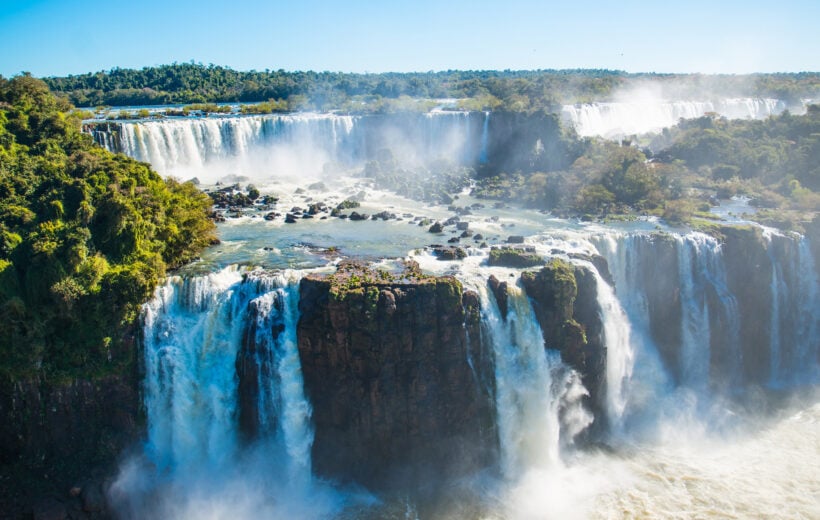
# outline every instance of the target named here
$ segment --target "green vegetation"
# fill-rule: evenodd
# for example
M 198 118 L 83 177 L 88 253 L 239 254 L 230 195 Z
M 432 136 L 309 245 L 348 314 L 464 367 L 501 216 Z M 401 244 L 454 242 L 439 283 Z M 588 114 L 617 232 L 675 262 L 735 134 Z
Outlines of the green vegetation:
M 200 250 L 215 240 L 214 225 L 207 217 L 211 201 L 191 184 L 165 181 L 146 164 L 105 151 L 80 132 L 80 118 L 65 99 L 53 96 L 41 80 L 22 75 L 9 80 L 0 77 L 0 352 L 2 377 L 18 378 L 40 374 L 52 378 L 101 375 L 132 361 L 122 338 L 125 330 L 136 320 L 140 304 L 148 298 L 167 269 L 194 259 Z
M 536 253 L 522 248 L 504 247 L 494 247 L 489 251 L 488 265 L 493 266 L 501 266 L 523 268 L 536 266 L 544 264 L 543 258 Z
M 798 116 L 787 113 L 762 121 L 750 120 L 729 120 L 712 115 L 682 122 L 653 139 L 649 147 L 643 150 L 629 144 L 596 139 L 578 141 L 573 149 L 582 151 L 568 168 L 551 171 L 524 170 L 511 174 L 503 173 L 481 180 L 474 194 L 480 197 L 522 202 L 528 206 L 552 211 L 558 214 L 578 214 L 601 218 L 638 213 L 658 215 L 673 224 L 691 223 L 695 219 L 708 219 L 713 197 L 726 198 L 736 195 L 750 196 L 760 209 L 758 220 L 782 228 L 800 230 L 800 221 L 809 221 L 820 208 L 820 106 L 810 106 L 806 115 Z M 661 150 L 654 154 L 649 149 Z
M 393 272 L 380 268 L 374 269 L 362 262 L 351 260 L 340 262 L 335 273 L 326 277 L 320 276 L 330 282 L 330 293 L 333 298 L 341 301 L 346 299 L 351 294 L 366 294 L 372 296 L 378 292 L 373 292 L 374 288 L 399 284 L 422 284 L 431 283 L 437 280 L 445 280 L 449 283 L 452 279 L 448 277 L 438 278 L 422 273 L 417 263 L 412 261 L 404 262 L 402 272 Z
M 242 72 L 219 66 L 190 63 L 177 63 L 137 70 L 116 68 L 108 71 L 45 79 L 51 89 L 66 96 L 77 106 L 113 105 L 118 106 L 183 103 L 244 102 L 266 102 L 277 108 L 323 110 L 338 109 L 357 112 L 421 109 L 424 99 L 456 98 L 462 100 L 461 108 L 476 110 L 532 111 L 551 108 L 556 104 L 608 99 L 619 88 L 641 85 L 646 79 L 661 86 L 665 94 L 679 98 L 702 97 L 704 92 L 724 96 L 763 96 L 795 101 L 820 95 L 820 73 L 720 75 L 629 74 L 620 71 L 598 70 L 476 71 L 450 71 L 415 73 L 356 74 L 323 72 L 250 71 Z

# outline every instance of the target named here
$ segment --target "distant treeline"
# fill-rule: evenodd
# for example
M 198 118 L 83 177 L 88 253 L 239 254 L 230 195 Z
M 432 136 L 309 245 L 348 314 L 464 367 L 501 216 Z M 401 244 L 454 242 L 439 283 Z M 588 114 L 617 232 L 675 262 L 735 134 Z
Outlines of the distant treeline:
M 710 95 L 772 97 L 792 102 L 820 96 L 820 72 L 740 75 L 658 74 L 650 73 L 632 74 L 611 70 L 457 71 L 406 73 L 357 74 L 336 72 L 238 71 L 219 66 L 194 63 L 174 63 L 140 70 L 115 68 L 108 71 L 43 79 L 54 93 L 66 96 L 74 105 L 83 107 L 228 102 L 264 102 L 285 103 L 289 109 L 368 111 L 394 109 L 396 104 L 384 101 L 404 98 L 456 98 L 468 101 L 461 108 L 528 111 L 550 108 L 558 104 L 606 100 L 623 88 L 640 87 L 648 80 L 666 96 L 684 99 Z

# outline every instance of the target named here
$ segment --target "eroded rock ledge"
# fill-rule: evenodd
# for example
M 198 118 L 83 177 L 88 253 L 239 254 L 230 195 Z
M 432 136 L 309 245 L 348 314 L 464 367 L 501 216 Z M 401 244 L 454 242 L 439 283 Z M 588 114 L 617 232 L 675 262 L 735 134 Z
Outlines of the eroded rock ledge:
M 354 263 L 344 263 L 333 276 L 311 275 L 301 280 L 298 340 L 306 393 L 312 404 L 315 433 L 313 464 L 316 474 L 346 481 L 355 481 L 376 489 L 433 481 L 483 468 L 495 461 L 498 443 L 494 417 L 492 363 L 491 356 L 480 347 L 480 319 L 477 294 L 465 290 L 456 278 L 424 276 L 413 262 L 401 273 L 393 274 Z

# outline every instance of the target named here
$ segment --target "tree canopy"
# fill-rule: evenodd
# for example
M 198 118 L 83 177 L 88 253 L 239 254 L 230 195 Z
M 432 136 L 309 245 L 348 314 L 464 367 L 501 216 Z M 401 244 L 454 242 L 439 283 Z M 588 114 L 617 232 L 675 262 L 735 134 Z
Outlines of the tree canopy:
M 215 225 L 207 218 L 211 200 L 190 184 L 163 179 L 147 165 L 97 147 L 89 136 L 81 133 L 79 118 L 65 99 L 54 96 L 43 81 L 26 75 L 7 80 L 0 77 L 0 357 L 0 377 L 42 373 L 58 376 L 101 374 L 119 362 L 128 363 L 132 356 L 113 356 L 122 345 L 121 333 L 137 317 L 140 304 L 148 298 L 166 270 L 193 259 L 201 249 L 215 240 Z
M 192 63 L 175 63 L 168 65 L 130 69 L 115 68 L 108 71 L 44 79 L 52 91 L 68 97 L 74 105 L 88 107 L 106 105 L 114 106 L 217 102 L 274 102 L 294 108 L 309 108 L 313 110 L 357 110 L 373 105 L 379 110 L 384 100 L 397 100 L 403 96 L 413 98 L 456 98 L 464 100 L 464 109 L 531 111 L 552 107 L 557 104 L 606 100 L 623 88 L 644 86 L 648 79 L 668 96 L 686 99 L 712 95 L 773 97 L 791 102 L 820 95 L 820 73 L 724 75 L 630 73 L 608 70 L 458 71 L 364 74 L 328 72 L 269 70 L 261 71 L 238 71 L 225 67 Z

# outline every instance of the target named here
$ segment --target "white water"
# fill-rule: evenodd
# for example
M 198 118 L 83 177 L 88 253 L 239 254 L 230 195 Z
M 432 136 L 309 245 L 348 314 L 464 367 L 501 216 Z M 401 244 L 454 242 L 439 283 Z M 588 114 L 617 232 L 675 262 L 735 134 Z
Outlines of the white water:
M 631 325 L 627 316 L 610 285 L 604 280 L 591 263 L 586 266 L 594 273 L 596 281 L 598 299 L 604 330 L 604 339 L 607 350 L 606 391 L 606 407 L 612 433 L 616 435 L 622 432 L 624 415 L 629 404 L 635 358 L 635 353 L 632 341 Z
M 475 251 L 462 263 L 434 261 L 436 272 L 453 272 L 482 295 L 482 319 L 496 355 L 497 399 L 504 478 L 478 490 L 474 499 L 481 513 L 454 517 L 521 518 L 720 517 L 817 517 L 820 411 L 812 398 L 794 405 L 794 413 L 781 418 L 762 420 L 710 390 L 715 378 L 731 380 L 730 388 L 743 392 L 737 303 L 727 284 L 723 252 L 716 240 L 698 234 L 673 235 L 676 266 L 663 275 L 675 279 L 669 297 L 681 300 L 681 322 L 666 325 L 680 330 L 679 357 L 667 365 L 652 337 L 646 283 L 641 274 L 656 261 L 651 237 L 644 234 L 579 229 L 567 240 L 569 225 L 517 210 L 501 213 L 502 223 L 529 237 L 550 229 L 550 247 L 562 246 L 564 251 L 599 252 L 608 259 L 615 290 L 596 275 L 607 353 L 606 411 L 614 435 L 605 439 L 616 451 L 604 454 L 570 449 L 573 440 L 592 420 L 581 404 L 586 393 L 577 374 L 547 350 L 527 297 L 517 286 L 510 289 L 510 313 L 505 323 L 485 285 L 488 268 L 474 268 L 486 253 Z M 351 494 L 323 486 L 310 476 L 310 408 L 303 394 L 295 346 L 296 283 L 268 275 L 250 275 L 244 282 L 241 270 L 229 269 L 203 277 L 170 281 L 146 308 L 146 407 L 150 432 L 145 455 L 126 464 L 113 490 L 126 518 L 319 518 L 335 516 L 353 500 Z M 795 240 L 791 257 L 770 254 L 774 274 L 772 315 L 756 317 L 779 326 L 770 354 L 779 363 L 770 385 L 778 388 L 817 383 L 818 282 L 806 240 Z M 245 327 L 253 321 L 262 327 L 255 343 L 268 346 L 259 365 L 260 374 L 269 374 L 262 389 L 260 419 L 266 442 L 241 447 L 236 426 L 237 394 L 234 364 Z M 398 221 L 340 232 L 339 223 L 299 223 L 311 239 L 350 246 L 392 233 Z M 262 247 L 254 242 L 265 224 L 244 219 L 226 224 L 234 241 L 218 247 Z M 728 373 L 712 374 L 712 348 L 718 335 L 737 353 Z M 511 233 L 478 213 L 468 219 L 472 229 L 503 235 Z M 307 150 L 324 162 L 335 151 L 323 145 Z M 373 201 L 374 207 L 394 206 L 397 197 Z M 281 227 L 264 228 L 270 236 L 286 236 Z M 416 516 L 417 507 L 407 499 L 401 508 Z M 285 323 L 284 333 L 271 335 L 272 324 Z M 205 156 L 206 170 L 219 162 Z M 453 127 L 469 131 L 456 117 Z
M 689 337 L 682 328 L 680 380 L 674 385 L 650 337 L 641 269 L 653 261 L 653 244 L 647 235 L 608 233 L 600 235 L 569 234 L 567 239 L 552 238 L 548 250 L 564 244 L 564 250 L 587 251 L 595 247 L 608 258 L 616 292 L 597 274 L 596 281 L 607 349 L 607 411 L 616 452 L 577 451 L 571 441 L 590 424 L 591 417 L 581 404 L 586 392 L 577 373 L 563 365 L 556 353 L 548 351 L 526 294 L 514 284 L 516 270 L 482 267 L 483 252 L 457 263 L 419 257 L 423 266 L 440 273 L 453 272 L 481 295 L 483 332 L 494 348 L 502 478 L 470 482 L 471 498 L 454 501 L 432 518 L 616 518 L 631 517 L 720 518 L 731 517 L 814 518 L 820 510 L 820 476 L 814 468 L 820 461 L 820 409 L 814 396 L 786 406 L 790 413 L 773 418 L 759 417 L 754 410 L 772 405 L 736 404 L 709 393 L 711 336 L 694 329 Z M 322 518 L 353 513 L 353 518 L 391 516 L 399 509 L 422 519 L 425 506 L 403 498 L 400 504 L 369 502 L 350 513 L 350 504 L 363 502 L 354 494 L 316 483 L 309 474 L 309 406 L 304 400 L 295 352 L 296 278 L 251 274 L 229 269 L 203 277 L 168 282 L 146 308 L 146 400 L 150 427 L 147 457 L 156 467 L 136 462 L 126 465 L 111 494 L 119 497 L 124 517 L 195 518 Z M 256 342 L 282 350 L 271 360 L 268 393 L 266 410 L 276 417 L 269 439 L 274 446 L 238 447 L 234 422 L 227 420 L 236 390 L 232 363 L 249 319 L 271 330 L 271 323 L 287 324 L 281 335 L 257 335 Z M 725 337 L 737 337 L 737 305 L 727 285 L 720 244 L 708 236 L 689 234 L 672 237 L 681 297 L 695 300 L 691 311 L 682 310 L 682 325 L 704 319 L 701 305 L 709 308 L 702 326 L 714 330 L 717 315 L 728 328 Z M 816 370 L 817 287 L 808 243 L 798 239 L 791 243 L 796 255 L 782 280 L 798 298 L 795 336 L 801 339 L 785 358 L 791 368 L 803 363 Z M 508 317 L 504 320 L 485 281 L 490 272 L 510 283 Z M 686 340 L 706 343 L 687 347 Z M 191 414 L 192 402 L 202 409 Z
M 551 393 L 552 381 L 551 371 L 560 361 L 547 355 L 541 330 L 526 296 L 521 289 L 515 286 L 509 286 L 507 291 L 509 308 L 506 317 L 502 316 L 493 296 L 486 288 L 481 290 L 482 318 L 490 337 L 495 353 L 496 393 L 502 472 L 509 478 L 518 477 L 528 466 L 549 467 L 560 463 L 559 449 L 560 429 L 556 406 L 558 402 Z
M 481 151 L 472 135 L 469 113 L 456 111 L 434 111 L 424 114 L 399 115 L 390 120 L 384 118 L 330 114 L 306 113 L 279 115 L 191 117 L 156 120 L 109 123 L 119 130 L 119 143 L 114 143 L 112 134 L 102 131 L 94 131 L 95 139 L 108 150 L 118 150 L 139 160 L 149 162 L 160 173 L 186 179 L 195 175 L 202 181 L 213 182 L 229 175 L 246 176 L 253 179 L 280 178 L 317 179 L 328 173 L 344 168 L 363 165 L 365 161 L 381 157 L 381 151 L 389 149 L 393 157 L 405 166 L 416 166 L 435 160 L 471 163 Z
M 562 108 L 562 119 L 573 125 L 580 136 L 589 136 L 618 137 L 659 131 L 664 128 L 676 125 L 681 118 L 688 119 L 700 117 L 708 113 L 715 113 L 731 119 L 762 119 L 781 113 L 787 108 L 785 103 L 777 99 L 765 98 L 730 98 L 711 101 L 667 101 L 656 99 L 631 102 L 609 102 L 567 105 Z
M 772 312 L 769 318 L 770 330 L 770 386 L 781 387 L 815 381 L 820 373 L 818 358 L 820 351 L 820 339 L 817 334 L 820 323 L 820 284 L 808 241 L 804 238 L 786 239 L 769 229 L 764 235 L 767 240 L 771 272 L 770 295 L 772 303 Z M 786 252 L 778 254 L 778 243 Z M 784 338 L 789 339 L 790 344 L 784 345 Z M 787 255 L 786 259 L 781 258 L 783 254 Z
M 338 494 L 323 484 L 314 482 L 310 473 L 310 448 L 314 437 L 310 425 L 310 406 L 305 398 L 296 343 L 299 273 L 291 271 L 271 274 L 229 268 L 209 275 L 184 280 L 173 276 L 144 308 L 145 400 L 148 422 L 148 437 L 143 456 L 134 457 L 125 464 L 108 494 L 124 518 L 249 518 L 259 515 L 269 518 L 324 518 L 340 506 Z M 238 387 L 235 364 L 250 324 L 257 325 L 254 339 L 260 375 L 259 423 L 262 435 L 258 442 L 247 446 L 240 446 L 237 417 Z
M 485 114 L 484 121 L 482 127 L 481 141 L 480 145 L 479 164 L 486 164 L 488 160 L 489 128 L 490 114 L 489 110 Z
M 705 288 L 702 278 L 707 268 L 705 259 L 711 244 L 705 235 L 676 236 L 679 241 L 677 248 L 680 286 L 680 297 L 682 313 L 681 330 L 680 365 L 681 369 L 680 380 L 682 384 L 701 392 L 705 392 L 709 381 L 710 339 L 710 311 Z

